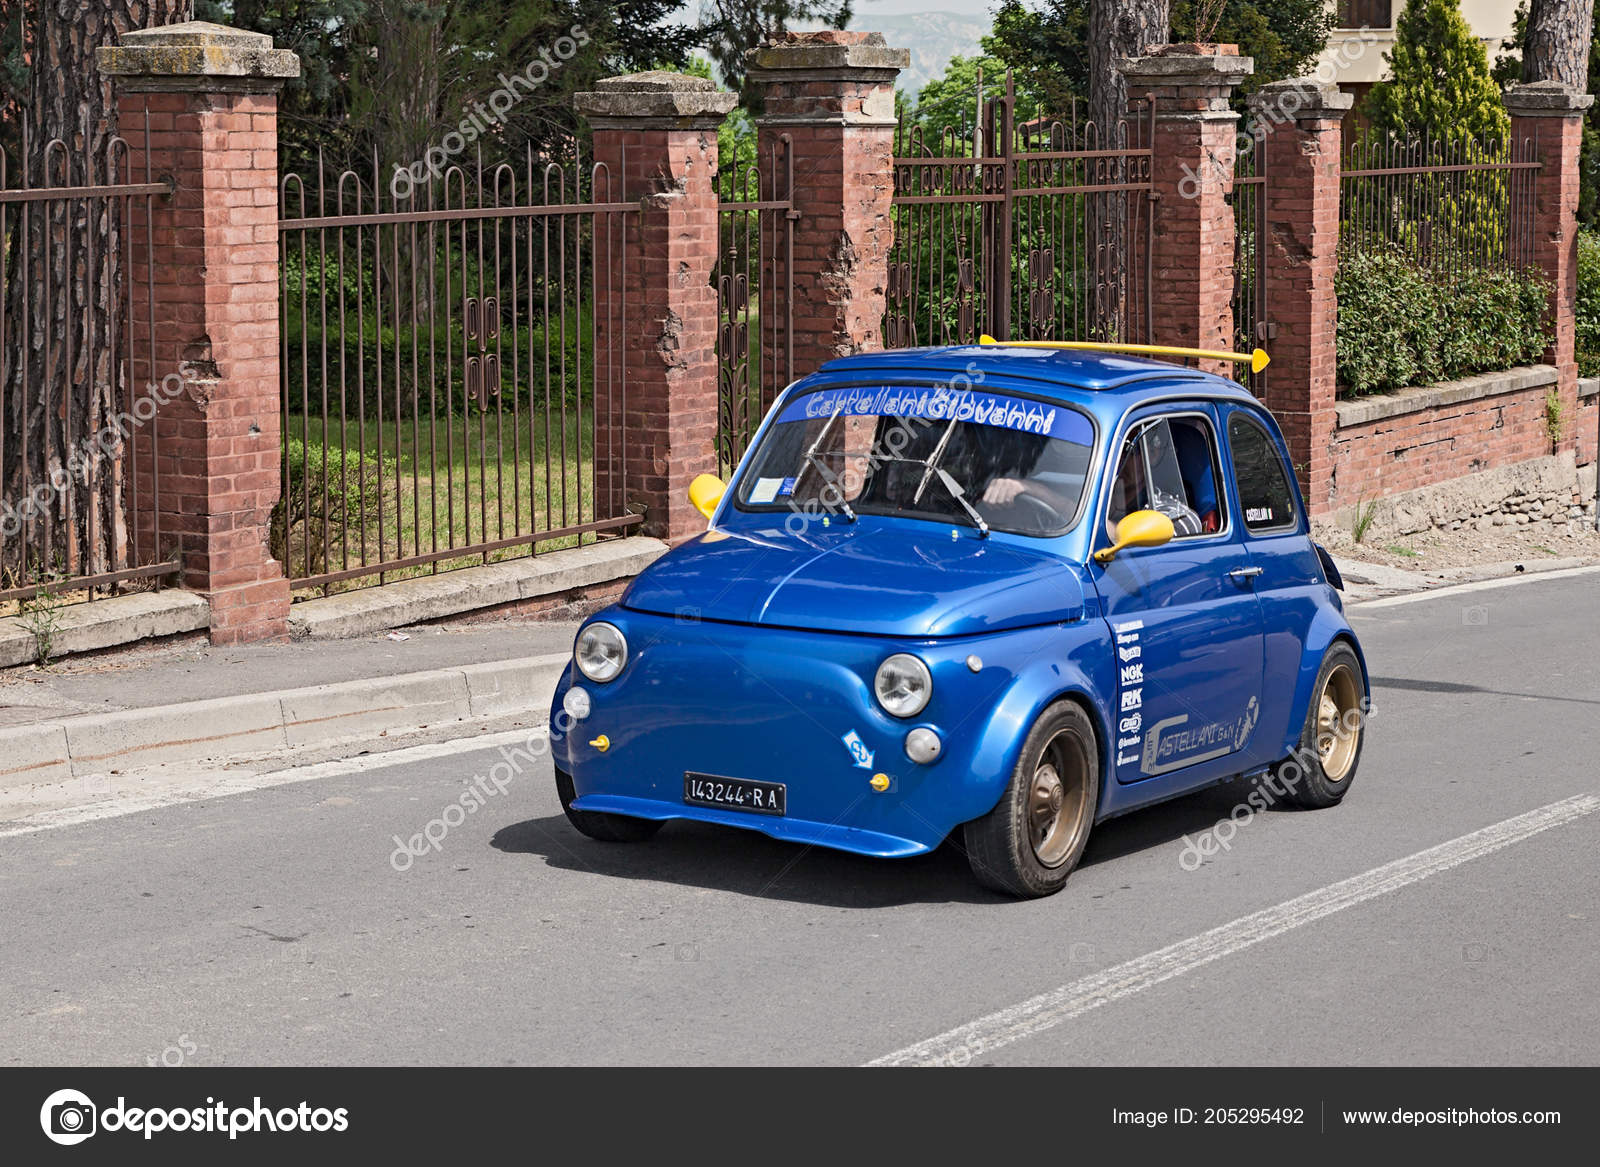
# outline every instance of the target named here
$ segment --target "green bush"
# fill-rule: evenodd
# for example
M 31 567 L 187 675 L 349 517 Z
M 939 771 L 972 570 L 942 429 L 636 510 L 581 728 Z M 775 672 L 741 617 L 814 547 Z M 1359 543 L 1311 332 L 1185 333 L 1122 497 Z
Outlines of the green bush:
M 394 480 L 398 464 L 394 455 L 339 448 L 313 440 L 309 446 L 295 433 L 284 436 L 285 466 L 284 494 L 272 513 L 270 536 L 273 555 L 288 565 L 291 575 L 300 576 L 329 570 L 329 547 L 342 545 L 347 527 L 358 546 L 363 538 L 363 522 L 376 526 L 379 511 L 387 505 L 392 518 L 395 503 L 384 496 L 384 484 Z
M 1335 285 L 1338 298 L 1337 371 L 1343 393 L 1359 394 L 1430 383 L 1538 361 L 1551 341 L 1546 321 L 1549 285 L 1540 273 L 1472 268 L 1450 279 L 1393 250 L 1342 256 Z
M 1575 321 L 1576 325 L 1576 356 L 1581 376 L 1589 377 L 1600 376 L 1600 233 L 1584 229 L 1578 235 L 1578 260 Z

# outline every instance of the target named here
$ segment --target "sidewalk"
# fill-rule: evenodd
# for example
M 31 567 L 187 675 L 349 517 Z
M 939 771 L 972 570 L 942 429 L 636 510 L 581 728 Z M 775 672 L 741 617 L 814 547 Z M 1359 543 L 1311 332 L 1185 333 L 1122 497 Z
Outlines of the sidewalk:
M 65 658 L 46 670 L 24 666 L 0 671 L 0 729 L 82 715 L 248 695 L 502 661 L 570 653 L 577 624 L 507 623 L 467 628 L 414 627 L 398 630 L 409 639 L 395 642 L 382 632 L 345 640 L 327 640 L 214 648 L 200 642 L 177 646 L 133 647 L 103 656 Z
M 213 648 L 199 643 L 127 650 L 97 658 L 77 658 L 52 669 L 17 668 L 0 675 L 0 821 L 94 800 L 103 795 L 156 790 L 173 781 L 204 784 L 237 767 L 290 766 L 541 726 L 555 685 L 568 663 L 576 625 L 539 623 L 460 628 L 423 626 L 348 640 Z

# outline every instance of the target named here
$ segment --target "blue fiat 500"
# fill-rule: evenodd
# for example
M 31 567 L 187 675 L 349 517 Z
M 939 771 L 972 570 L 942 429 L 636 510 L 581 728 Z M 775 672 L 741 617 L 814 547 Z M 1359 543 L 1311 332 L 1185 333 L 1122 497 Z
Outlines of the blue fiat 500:
M 1352 785 L 1361 750 L 1368 686 L 1364 657 L 1341 606 L 1337 569 L 1312 540 L 1283 439 L 1271 415 L 1240 385 L 1207 372 L 1118 352 L 989 344 L 866 354 L 834 361 L 780 394 L 728 485 L 703 475 L 690 490 L 710 526 L 641 573 L 620 601 L 583 625 L 551 713 L 559 799 L 575 828 L 597 840 L 645 841 L 668 819 L 690 818 L 878 857 L 930 852 L 955 830 L 980 882 L 1013 895 L 1040 896 L 1060 890 L 1097 822 L 1239 775 L 1262 775 L 1281 796 L 1308 808 L 1336 805 Z

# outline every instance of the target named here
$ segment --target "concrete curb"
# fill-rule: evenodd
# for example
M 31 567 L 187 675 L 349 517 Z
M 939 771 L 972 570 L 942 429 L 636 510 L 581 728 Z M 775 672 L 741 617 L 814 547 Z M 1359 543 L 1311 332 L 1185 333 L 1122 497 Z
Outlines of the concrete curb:
M 637 535 L 478 567 L 464 568 L 293 603 L 288 620 L 290 633 L 296 640 L 352 637 L 632 577 L 667 551 L 666 543 Z
M 54 614 L 53 657 L 84 652 L 210 628 L 210 608 L 203 596 L 173 588 L 150 592 L 140 592 L 60 607 Z M 20 617 L 0 618 L 0 668 L 34 663 L 38 654 L 38 639 Z
M 256 755 L 295 747 L 318 746 L 518 713 L 543 713 L 571 656 L 562 653 L 258 694 L 63 718 L 59 721 L 0 729 L 0 790 L 167 762 L 210 760 Z

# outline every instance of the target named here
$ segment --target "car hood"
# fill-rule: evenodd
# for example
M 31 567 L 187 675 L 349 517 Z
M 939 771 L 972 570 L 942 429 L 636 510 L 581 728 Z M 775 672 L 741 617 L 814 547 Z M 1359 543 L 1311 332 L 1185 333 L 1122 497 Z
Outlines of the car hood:
M 943 525 L 928 529 L 872 528 L 859 523 L 828 532 L 797 536 L 783 531 L 707 532 L 674 549 L 645 570 L 629 588 L 622 601 L 628 608 L 678 617 L 913 638 L 970 635 L 1083 617 L 1085 592 L 1071 564 L 1045 552 L 965 533 L 952 540 Z

